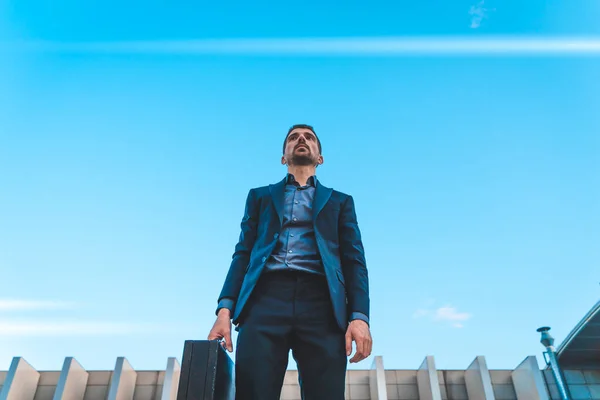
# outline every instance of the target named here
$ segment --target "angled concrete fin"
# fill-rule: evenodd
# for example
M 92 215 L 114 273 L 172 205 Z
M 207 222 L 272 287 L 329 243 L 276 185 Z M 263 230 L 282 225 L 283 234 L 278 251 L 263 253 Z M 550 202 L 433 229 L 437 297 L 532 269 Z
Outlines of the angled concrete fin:
M 484 356 L 478 356 L 470 365 L 465 372 L 465 381 L 469 400 L 495 400 L 495 398 L 491 378 L 486 361 Z
M 375 356 L 370 372 L 369 378 L 371 398 L 373 400 L 388 400 L 384 365 L 382 356 Z
M 0 400 L 33 400 L 36 392 L 40 376 L 40 373 L 35 369 L 21 357 L 14 357 L 9 370 L 6 376 L 4 383 L 0 392 Z
M 167 367 L 165 372 L 165 376 L 162 390 L 160 400 L 176 400 L 178 388 L 181 369 L 180 365 L 177 359 L 173 357 L 168 358 Z
M 132 367 L 125 357 L 118 357 L 110 384 L 107 400 L 133 400 L 137 378 L 137 372 Z
M 83 400 L 87 384 L 89 373 L 72 357 L 66 357 L 61 372 L 53 399 L 54 400 Z
M 549 400 L 549 396 L 544 383 L 544 379 L 535 356 L 528 356 L 512 373 L 512 378 L 513 384 L 516 394 L 518 400 Z
M 439 382 L 438 375 L 433 356 L 427 356 L 417 371 L 417 380 L 420 400 L 442 400 L 441 392 Z

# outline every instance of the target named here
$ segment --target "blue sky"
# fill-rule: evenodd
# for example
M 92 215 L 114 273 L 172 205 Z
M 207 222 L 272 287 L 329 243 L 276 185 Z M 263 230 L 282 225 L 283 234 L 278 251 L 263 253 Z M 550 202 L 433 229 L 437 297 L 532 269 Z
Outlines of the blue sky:
M 373 355 L 383 355 L 386 368 L 417 368 L 425 355 L 434 355 L 439 368 L 465 369 L 476 355 L 486 355 L 489 368 L 513 368 L 529 354 L 541 356 L 537 326 L 550 325 L 558 343 L 599 298 L 600 227 L 600 59 L 597 54 L 554 54 L 549 56 L 465 54 L 301 54 L 259 54 L 235 44 L 227 55 L 190 50 L 190 40 L 243 39 L 271 40 L 337 38 L 352 47 L 357 37 L 409 40 L 413 37 L 482 39 L 508 35 L 517 43 L 524 38 L 599 37 L 598 1 L 394 2 L 358 3 L 308 2 L 277 6 L 261 3 L 221 6 L 184 1 L 177 4 L 105 1 L 93 6 L 73 1 L 0 1 L 0 267 L 2 274 L 0 306 L 0 370 L 9 368 L 11 356 L 23 356 L 38 369 L 59 369 L 65 356 L 74 356 L 88 369 L 112 369 L 117 356 L 126 356 L 136 369 L 163 369 L 169 356 L 181 357 L 184 339 L 204 339 L 214 320 L 214 308 L 231 257 L 248 188 L 281 180 L 286 170 L 278 163 L 286 128 L 295 123 L 313 123 L 323 143 L 325 163 L 317 172 L 324 184 L 354 195 L 371 275 Z M 171 43 L 163 53 L 152 47 L 165 41 L 181 42 L 184 53 Z M 88 46 L 99 42 L 113 43 L 99 53 Z M 130 43 L 127 51 L 114 52 L 123 40 Z M 78 51 L 56 49 L 76 42 Z M 139 53 L 140 43 L 150 44 L 150 50 Z M 369 368 L 370 359 L 351 368 Z M 27 44 L 46 43 L 34 51 Z

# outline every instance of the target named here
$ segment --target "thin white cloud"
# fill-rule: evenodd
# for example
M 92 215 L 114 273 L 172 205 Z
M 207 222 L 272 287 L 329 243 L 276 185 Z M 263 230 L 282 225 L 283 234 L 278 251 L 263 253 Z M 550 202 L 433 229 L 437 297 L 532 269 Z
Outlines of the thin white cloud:
M 121 335 L 151 331 L 156 333 L 156 329 L 152 327 L 143 327 L 138 325 L 118 323 L 102 322 L 84 322 L 62 321 L 0 321 L 0 337 L 5 336 L 80 336 L 84 335 L 88 336 L 101 335 Z
M 324 57 L 345 56 L 424 56 L 473 55 L 514 55 L 529 56 L 552 55 L 600 55 L 600 37 L 526 37 L 522 36 L 508 37 L 449 37 L 383 37 L 309 38 L 233 39 L 163 41 L 129 41 L 76 43 L 62 42 L 40 42 L 0 43 L 0 50 L 12 51 L 54 52 L 65 53 L 110 54 L 198 55 L 275 56 L 320 56 Z
M 0 337 L 13 337 L 34 336 L 38 337 L 57 336 L 107 335 L 123 335 L 142 332 L 157 332 L 156 327 L 144 326 L 138 324 L 95 321 L 82 321 L 78 319 L 51 320 L 35 318 L 25 319 L 19 318 L 26 313 L 34 311 L 49 311 L 75 308 L 77 304 L 61 301 L 6 298 L 0 298 Z M 2 316 L 17 314 L 18 318 L 7 319 Z
M 58 301 L 35 300 L 15 299 L 8 299 L 0 299 L 0 312 L 13 311 L 25 311 L 48 310 L 52 310 L 69 308 L 73 308 L 74 304 L 66 302 Z
M 448 306 L 438 308 L 435 312 L 434 320 L 439 321 L 448 321 L 452 322 L 457 323 L 471 319 L 471 314 L 463 312 L 458 312 L 456 308 Z
M 433 322 L 440 323 L 448 323 L 455 328 L 460 328 L 464 327 L 464 322 L 469 320 L 473 316 L 469 313 L 465 312 L 459 312 L 455 307 L 449 306 L 444 306 L 436 309 L 420 308 L 413 313 L 413 318 L 427 318 Z
M 476 29 L 480 27 L 484 19 L 488 18 L 491 11 L 495 11 L 495 9 L 489 9 L 485 7 L 485 0 L 481 0 L 475 5 L 471 6 L 470 11 L 469 9 L 469 14 L 471 18 L 471 22 L 470 26 L 472 29 Z

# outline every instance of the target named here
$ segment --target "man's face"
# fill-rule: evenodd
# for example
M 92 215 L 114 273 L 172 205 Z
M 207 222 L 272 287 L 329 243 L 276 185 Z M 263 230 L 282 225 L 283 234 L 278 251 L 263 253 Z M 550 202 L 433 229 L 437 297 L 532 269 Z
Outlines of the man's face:
M 298 128 L 291 131 L 287 137 L 284 155 L 282 158 L 282 163 L 290 165 L 300 166 L 304 166 L 321 164 L 323 160 L 319 150 L 318 142 L 315 134 L 310 129 L 302 128 Z

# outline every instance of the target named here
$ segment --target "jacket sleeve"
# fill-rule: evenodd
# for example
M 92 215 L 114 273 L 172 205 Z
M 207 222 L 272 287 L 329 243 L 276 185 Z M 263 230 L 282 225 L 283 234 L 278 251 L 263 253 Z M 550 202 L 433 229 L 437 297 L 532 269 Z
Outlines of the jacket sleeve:
M 357 220 L 354 202 L 352 196 L 348 196 L 341 206 L 339 222 L 339 230 L 341 261 L 342 268 L 346 284 L 346 289 L 348 301 L 348 308 L 350 319 L 360 319 L 365 320 L 368 324 L 370 307 L 368 270 L 367 271 L 365 254 L 360 231 Z
M 225 281 L 218 299 L 217 313 L 220 308 L 228 308 L 233 312 L 243 282 L 247 267 L 250 261 L 250 255 L 256 239 L 260 204 L 256 196 L 254 188 L 249 191 L 246 201 L 244 213 L 241 223 L 241 230 L 238 242 L 235 247 L 230 266 Z

